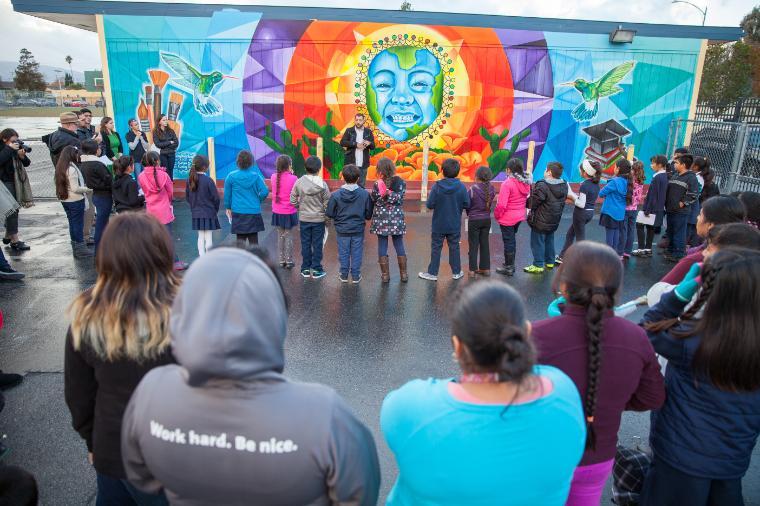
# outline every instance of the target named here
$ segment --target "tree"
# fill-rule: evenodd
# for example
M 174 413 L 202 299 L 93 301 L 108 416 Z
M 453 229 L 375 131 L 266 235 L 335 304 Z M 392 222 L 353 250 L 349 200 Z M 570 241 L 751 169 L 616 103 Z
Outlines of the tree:
M 410 1 L 403 1 L 400 7 L 400 10 L 403 11 L 411 11 L 412 9 L 412 5 Z
M 699 94 L 699 101 L 713 104 L 729 104 L 737 100 L 751 95 L 752 87 L 750 52 L 750 46 L 741 42 L 722 44 L 714 44 L 709 46 L 706 53 L 701 84 Z
M 69 55 L 68 54 L 65 58 L 66 63 L 69 65 L 70 70 L 70 74 L 72 77 L 72 82 L 73 80 L 73 72 L 71 64 L 73 60 L 73 58 Z
M 744 17 L 740 24 L 741 28 L 746 32 L 745 42 L 749 42 L 760 43 L 760 7 L 755 6 L 753 10 Z
M 39 65 L 35 60 L 31 52 L 23 47 L 20 51 L 19 63 L 15 72 L 14 82 L 16 89 L 27 91 L 44 91 L 46 88 L 44 77 L 39 70 Z
M 71 86 L 74 83 L 72 75 L 69 73 L 65 73 L 64 86 L 67 87 Z

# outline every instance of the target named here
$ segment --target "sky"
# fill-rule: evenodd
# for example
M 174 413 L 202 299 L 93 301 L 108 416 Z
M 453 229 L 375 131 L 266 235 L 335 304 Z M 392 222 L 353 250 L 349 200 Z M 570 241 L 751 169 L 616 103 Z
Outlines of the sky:
M 702 15 L 696 8 L 682 3 L 673 5 L 670 0 L 584 0 L 580 1 L 556 0 L 542 0 L 534 2 L 511 2 L 504 0 L 448 0 L 444 3 L 439 0 L 412 0 L 412 9 L 422 11 L 442 11 L 522 16 L 651 23 L 700 25 L 702 21 Z M 81 71 L 101 68 L 97 38 L 94 33 L 74 28 L 14 12 L 10 0 L 0 0 L 0 31 L 3 35 L 4 54 L 0 59 L 16 61 L 20 48 L 25 47 L 31 51 L 40 64 L 67 67 L 64 58 L 69 54 L 73 59 L 72 68 Z M 757 0 L 692 0 L 703 9 L 707 5 L 707 26 L 738 26 L 744 15 L 751 11 Z M 310 6 L 356 8 L 381 8 L 391 6 L 396 9 L 402 2 L 398 0 L 383 1 L 377 0 L 278 0 L 276 5 Z M 246 4 L 257 3 L 247 0 L 182 0 L 181 3 L 230 4 Z M 165 0 L 161 3 L 174 3 Z

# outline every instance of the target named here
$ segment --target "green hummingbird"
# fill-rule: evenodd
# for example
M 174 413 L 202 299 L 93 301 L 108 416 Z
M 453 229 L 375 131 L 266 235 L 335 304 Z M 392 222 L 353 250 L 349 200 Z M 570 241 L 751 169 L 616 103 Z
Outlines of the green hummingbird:
M 220 102 L 211 96 L 216 86 L 225 79 L 238 79 L 232 76 L 224 75 L 217 70 L 207 74 L 201 72 L 182 58 L 176 55 L 161 51 L 160 56 L 163 61 L 176 75 L 172 82 L 193 94 L 193 103 L 196 110 L 203 116 L 214 116 L 219 115 L 224 111 Z
M 624 90 L 617 85 L 635 66 L 636 61 L 630 61 L 619 65 L 611 69 L 598 80 L 594 82 L 590 82 L 580 78 L 573 80 L 575 81 L 560 84 L 560 86 L 573 86 L 581 95 L 582 101 L 571 113 L 573 118 L 577 121 L 585 121 L 593 119 L 597 115 L 599 99 L 619 93 Z

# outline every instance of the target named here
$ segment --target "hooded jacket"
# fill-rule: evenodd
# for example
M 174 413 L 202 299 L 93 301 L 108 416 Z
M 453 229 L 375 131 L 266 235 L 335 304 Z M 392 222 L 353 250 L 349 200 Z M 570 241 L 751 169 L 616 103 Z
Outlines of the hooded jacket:
M 259 169 L 255 167 L 249 168 L 236 170 L 229 174 L 225 180 L 224 189 L 224 204 L 225 208 L 239 214 L 261 214 L 261 202 L 269 195 L 269 190 Z
M 621 177 L 615 177 L 606 183 L 599 193 L 599 197 L 604 199 L 601 209 L 601 214 L 606 214 L 616 221 L 622 221 L 625 217 L 625 211 L 628 186 L 628 179 Z
M 100 161 L 99 157 L 92 155 L 81 155 L 81 161 L 79 167 L 85 180 L 85 184 L 93 190 L 93 195 L 108 197 L 112 197 L 112 174 L 104 164 Z
M 161 223 L 165 225 L 174 221 L 172 201 L 173 195 L 173 183 L 163 167 L 145 167 L 138 177 L 138 182 L 145 195 L 146 209 L 148 213 L 156 217 Z
M 117 213 L 132 210 L 137 210 L 142 209 L 145 203 L 145 197 L 139 194 L 137 182 L 128 174 L 117 175 L 113 182 L 112 193 L 114 204 L 114 208 Z
M 505 226 L 513 226 L 521 222 L 526 220 L 526 203 L 530 190 L 530 179 L 524 176 L 510 175 L 502 184 L 498 196 L 494 216 L 498 223 Z
M 133 395 L 125 413 L 122 432 L 122 456 L 129 481 L 143 491 L 156 493 L 163 489 L 172 505 L 375 505 L 381 476 L 373 436 L 332 389 L 322 385 L 289 381 L 283 374 L 287 314 L 283 292 L 272 271 L 257 257 L 242 250 L 221 247 L 196 260 L 186 274 L 171 316 L 172 349 L 178 365 L 157 368 L 145 376 Z
M 330 192 L 325 182 L 317 176 L 310 175 L 306 175 L 298 179 L 291 192 L 290 197 L 290 203 L 298 209 L 300 221 L 312 223 L 320 223 L 325 221 L 325 213 L 330 196 Z
M 457 178 L 446 178 L 436 182 L 433 186 L 430 193 L 426 204 L 428 208 L 434 210 L 432 220 L 432 233 L 439 234 L 451 234 L 460 233 L 461 229 L 461 213 L 470 207 L 470 200 L 468 192 L 463 183 Z
M 530 227 L 540 233 L 552 233 L 556 231 L 560 223 L 565 203 L 568 193 L 568 183 L 561 179 L 555 179 L 549 178 L 537 182 L 534 186 L 530 199 L 531 213 L 528 219 Z
M 79 148 L 81 140 L 79 138 L 76 131 L 70 131 L 60 127 L 56 131 L 42 137 L 42 141 L 46 144 L 50 152 L 51 159 L 54 166 L 56 165 L 61 152 L 65 147 L 70 145 Z
M 345 184 L 336 192 L 332 194 L 328 203 L 326 211 L 326 216 L 333 219 L 336 233 L 345 235 L 352 234 L 363 234 L 366 220 L 372 219 L 373 203 L 368 192 L 356 184 Z

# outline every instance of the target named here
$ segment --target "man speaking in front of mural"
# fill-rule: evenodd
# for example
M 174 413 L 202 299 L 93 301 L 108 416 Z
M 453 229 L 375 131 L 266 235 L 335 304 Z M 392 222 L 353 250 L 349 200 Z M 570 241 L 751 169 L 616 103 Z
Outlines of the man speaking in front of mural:
M 354 122 L 354 126 L 346 129 L 342 137 L 340 144 L 346 151 L 345 160 L 345 164 L 354 164 L 360 168 L 361 175 L 359 181 L 359 186 L 364 187 L 366 183 L 366 177 L 369 164 L 370 154 L 370 150 L 375 148 L 374 137 L 371 129 L 364 127 L 365 115 L 360 113 L 355 115 Z

